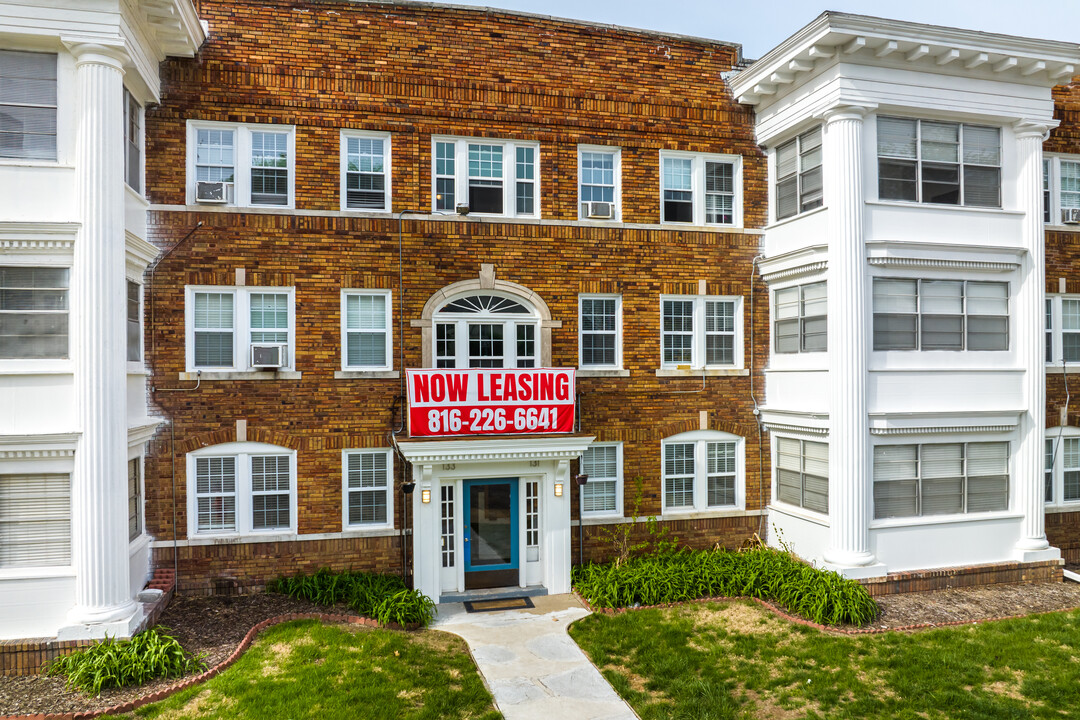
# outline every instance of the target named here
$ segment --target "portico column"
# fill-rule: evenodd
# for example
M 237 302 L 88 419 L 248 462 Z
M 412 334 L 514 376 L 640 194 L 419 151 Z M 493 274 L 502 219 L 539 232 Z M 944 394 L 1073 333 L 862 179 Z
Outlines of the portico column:
M 125 325 L 125 239 L 123 157 L 123 48 L 74 41 L 67 44 L 76 59 L 76 189 L 79 230 L 72 273 L 72 351 L 78 428 L 81 433 L 76 450 L 72 485 L 72 547 L 75 572 L 75 606 L 68 616 L 73 626 L 60 631 L 66 637 L 126 634 L 128 621 L 141 611 L 131 597 L 129 576 L 126 471 L 127 449 Z
M 1060 551 L 1050 547 L 1045 535 L 1044 478 L 1045 398 L 1043 333 L 1045 290 L 1045 260 L 1042 185 L 1042 145 L 1049 127 L 1045 124 L 1022 122 L 1015 126 L 1018 167 L 1017 187 L 1018 209 L 1024 213 L 1020 242 L 1027 251 L 1022 262 L 1021 277 L 1015 292 L 1015 340 L 1018 358 L 1024 370 L 1024 393 L 1026 410 L 1020 419 L 1019 430 L 1020 439 L 1015 454 L 1015 476 L 1012 480 L 1016 509 L 1023 513 L 1020 536 L 1016 546 L 1017 560 L 1030 561 L 1059 558 Z
M 828 209 L 829 261 L 827 279 L 828 304 L 829 408 L 830 424 L 829 447 L 829 499 L 830 543 L 824 557 L 830 567 L 847 575 L 861 576 L 883 574 L 869 548 L 870 451 L 867 406 L 868 335 L 862 158 L 863 124 L 867 107 L 845 105 L 830 109 L 824 114 L 823 157 L 825 203 Z

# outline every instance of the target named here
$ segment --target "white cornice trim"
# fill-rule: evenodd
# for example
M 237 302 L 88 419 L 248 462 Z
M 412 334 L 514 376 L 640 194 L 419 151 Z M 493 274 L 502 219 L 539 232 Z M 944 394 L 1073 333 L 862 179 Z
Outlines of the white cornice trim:
M 8 435 L 0 436 L 0 459 L 43 459 L 69 457 L 73 457 L 80 433 L 62 433 L 43 435 Z
M 489 462 L 513 460 L 530 460 L 573 459 L 579 457 L 596 438 L 592 436 L 578 436 L 535 438 L 524 434 L 494 439 L 474 440 L 399 440 L 398 447 L 405 459 L 414 464 L 452 463 L 459 462 Z
M 72 253 L 80 227 L 80 223 L 50 222 L 16 222 L 0 222 L 0 250 L 13 253 L 56 253 L 61 254 Z
M 969 433 L 1001 433 L 1010 432 L 1015 429 L 1016 425 L 964 425 L 960 426 L 932 426 L 910 427 L 870 427 L 870 434 L 877 436 L 913 435 Z
M 828 260 L 823 260 L 765 274 L 762 274 L 763 281 L 770 284 L 776 281 L 820 273 L 826 271 L 828 266 Z
M 960 269 L 1005 272 L 1014 270 L 1020 267 L 1020 262 L 999 262 L 921 258 L 889 257 L 869 257 L 867 263 L 873 266 L 910 268 L 933 269 Z
M 131 232 L 127 231 L 125 238 L 126 263 L 129 269 L 141 274 L 156 257 L 159 253 L 159 249 L 155 246 Z
M 829 428 L 812 427 L 771 422 L 762 422 L 763 426 L 770 431 L 818 436 L 829 436 Z
M 777 255 L 764 258 L 758 263 L 759 272 L 762 279 L 767 283 L 800 276 L 823 272 L 827 269 L 828 259 L 828 247 L 825 243 L 802 248 Z
M 150 418 L 151 422 L 141 425 L 128 428 L 128 441 L 129 447 L 132 446 L 142 444 L 150 440 L 156 432 L 158 426 L 165 421 L 162 419 Z

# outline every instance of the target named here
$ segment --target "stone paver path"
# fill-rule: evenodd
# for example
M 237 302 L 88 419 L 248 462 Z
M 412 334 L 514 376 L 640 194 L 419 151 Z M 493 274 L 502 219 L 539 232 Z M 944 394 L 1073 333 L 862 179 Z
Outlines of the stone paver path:
M 494 696 L 497 706 L 507 720 L 634 720 L 638 717 L 617 694 L 567 633 L 569 624 L 590 613 L 571 594 L 533 598 L 535 609 L 467 613 L 461 603 L 439 605 L 435 628 L 459 635 L 466 640 L 481 672 Z

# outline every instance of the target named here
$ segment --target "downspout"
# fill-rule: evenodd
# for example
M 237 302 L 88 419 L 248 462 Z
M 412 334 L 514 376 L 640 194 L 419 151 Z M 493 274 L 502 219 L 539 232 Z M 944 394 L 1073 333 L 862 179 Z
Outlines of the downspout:
M 759 520 L 758 538 L 767 539 L 767 528 L 765 510 L 765 494 L 762 439 L 763 429 L 759 405 L 754 391 L 755 373 L 754 292 L 757 265 L 760 260 L 764 259 L 764 255 L 759 254 L 753 258 L 750 280 L 750 361 L 749 365 L 750 379 L 750 395 L 753 405 L 753 411 L 757 425 L 758 469 L 759 487 Z

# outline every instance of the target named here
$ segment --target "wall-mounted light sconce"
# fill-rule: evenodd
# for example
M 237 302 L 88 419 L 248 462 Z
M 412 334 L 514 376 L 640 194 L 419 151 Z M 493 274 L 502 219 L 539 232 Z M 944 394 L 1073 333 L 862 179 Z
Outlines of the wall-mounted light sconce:
M 554 488 L 554 493 L 555 497 L 562 497 L 563 493 L 563 483 L 555 483 Z
M 431 500 L 431 490 L 427 488 L 421 490 L 421 499 L 423 504 L 429 504 Z

